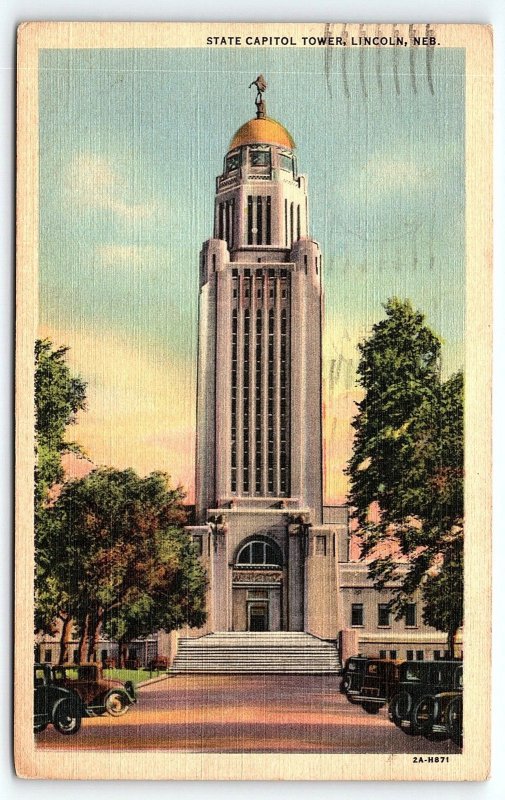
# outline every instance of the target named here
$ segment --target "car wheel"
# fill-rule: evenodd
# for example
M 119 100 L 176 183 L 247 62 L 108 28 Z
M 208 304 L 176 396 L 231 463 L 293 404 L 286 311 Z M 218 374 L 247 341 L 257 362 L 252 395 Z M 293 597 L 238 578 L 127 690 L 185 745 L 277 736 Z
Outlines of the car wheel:
M 412 697 L 406 692 L 401 692 L 393 697 L 389 704 L 388 713 L 389 718 L 397 727 L 401 727 L 402 720 L 407 720 L 409 717 L 412 705 Z
M 124 694 L 118 691 L 112 691 L 106 696 L 104 704 L 105 709 L 111 716 L 118 717 L 123 715 L 129 710 L 129 702 Z
M 411 715 L 411 726 L 418 731 L 422 735 L 426 735 L 431 733 L 439 712 L 439 703 L 435 697 L 431 696 L 426 696 L 419 701 L 414 708 Z
M 452 699 L 447 707 L 446 716 L 448 732 L 452 741 L 460 748 L 463 746 L 463 706 L 462 697 L 459 696 Z
M 47 728 L 48 724 L 49 723 L 45 722 L 43 723 L 35 724 L 34 727 L 34 734 L 37 734 L 42 732 Z
M 71 735 L 75 734 L 79 731 L 81 724 L 81 711 L 69 700 L 63 699 L 55 707 L 53 713 L 53 725 L 58 732 L 65 735 Z
M 373 715 L 378 713 L 380 709 L 380 705 L 373 703 L 364 702 L 361 704 L 364 711 L 369 714 Z

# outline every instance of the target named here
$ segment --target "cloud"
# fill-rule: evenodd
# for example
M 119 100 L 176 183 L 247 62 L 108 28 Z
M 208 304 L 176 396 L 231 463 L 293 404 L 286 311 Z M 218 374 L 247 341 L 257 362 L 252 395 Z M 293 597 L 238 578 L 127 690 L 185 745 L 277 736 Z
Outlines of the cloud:
M 130 201 L 129 196 L 132 192 L 132 188 L 121 174 L 112 168 L 108 161 L 102 157 L 88 153 L 79 153 L 74 156 L 67 168 L 65 179 L 65 199 L 83 209 L 108 211 L 127 222 L 149 220 L 166 211 L 166 202 L 162 200 L 156 201 L 152 199 L 142 203 Z
M 422 165 L 418 160 L 406 160 L 387 156 L 371 158 L 363 167 L 359 174 L 359 183 L 369 192 L 380 193 L 402 189 L 408 190 L 430 180 L 436 176 L 436 170 Z
M 169 258 L 170 250 L 168 247 L 161 247 L 153 245 L 101 245 L 97 247 L 98 259 L 102 265 L 110 267 L 119 266 L 138 267 L 144 269 L 157 264 L 162 260 L 166 264 Z

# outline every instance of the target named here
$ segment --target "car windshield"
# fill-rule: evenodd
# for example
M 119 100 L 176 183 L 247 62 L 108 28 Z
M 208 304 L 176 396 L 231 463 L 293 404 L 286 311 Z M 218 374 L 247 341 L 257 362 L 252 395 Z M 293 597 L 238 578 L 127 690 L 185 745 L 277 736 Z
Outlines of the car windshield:
M 98 677 L 97 672 L 95 667 L 80 667 L 78 671 L 78 679 L 81 681 L 94 680 Z
M 45 681 L 44 668 L 39 668 L 41 669 L 35 669 L 34 678 L 35 676 L 35 687 L 44 685 Z
M 404 667 L 404 675 L 403 680 L 409 681 L 420 682 L 422 678 L 421 673 L 420 665 L 416 664 L 410 664 Z

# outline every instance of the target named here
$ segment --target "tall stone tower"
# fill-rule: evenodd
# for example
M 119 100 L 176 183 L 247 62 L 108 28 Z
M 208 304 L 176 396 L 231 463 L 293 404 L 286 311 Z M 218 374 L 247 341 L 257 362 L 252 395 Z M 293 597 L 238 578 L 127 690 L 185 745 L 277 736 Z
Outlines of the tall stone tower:
M 214 211 L 214 236 L 202 245 L 200 267 L 198 388 L 197 392 L 196 525 L 191 529 L 207 568 L 209 579 L 209 630 L 304 630 L 329 639 L 336 637 L 337 547 L 334 528 L 323 526 L 322 479 L 321 331 L 322 327 L 321 253 L 318 244 L 309 237 L 307 179 L 299 174 L 294 141 L 284 126 L 267 117 L 262 94 L 266 85 L 258 77 L 257 116 L 244 124 L 234 135 L 224 161 L 223 173 L 217 178 Z

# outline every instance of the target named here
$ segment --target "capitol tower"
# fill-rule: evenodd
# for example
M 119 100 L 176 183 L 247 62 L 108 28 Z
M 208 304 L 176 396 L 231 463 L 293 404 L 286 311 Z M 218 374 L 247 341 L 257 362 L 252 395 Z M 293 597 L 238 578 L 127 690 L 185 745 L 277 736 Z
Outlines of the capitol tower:
M 261 75 L 256 81 L 256 117 L 242 125 L 231 140 L 216 187 L 213 237 L 203 244 L 200 261 L 196 477 L 196 524 L 189 528 L 208 573 L 207 626 L 193 635 L 211 632 L 305 632 L 329 641 L 337 639 L 337 618 L 339 539 L 346 539 L 346 517 L 341 508 L 336 516 L 323 508 L 321 359 L 322 333 L 322 258 L 319 246 L 310 236 L 307 179 L 299 173 L 293 138 L 281 124 L 267 116 L 263 95 L 266 85 Z

